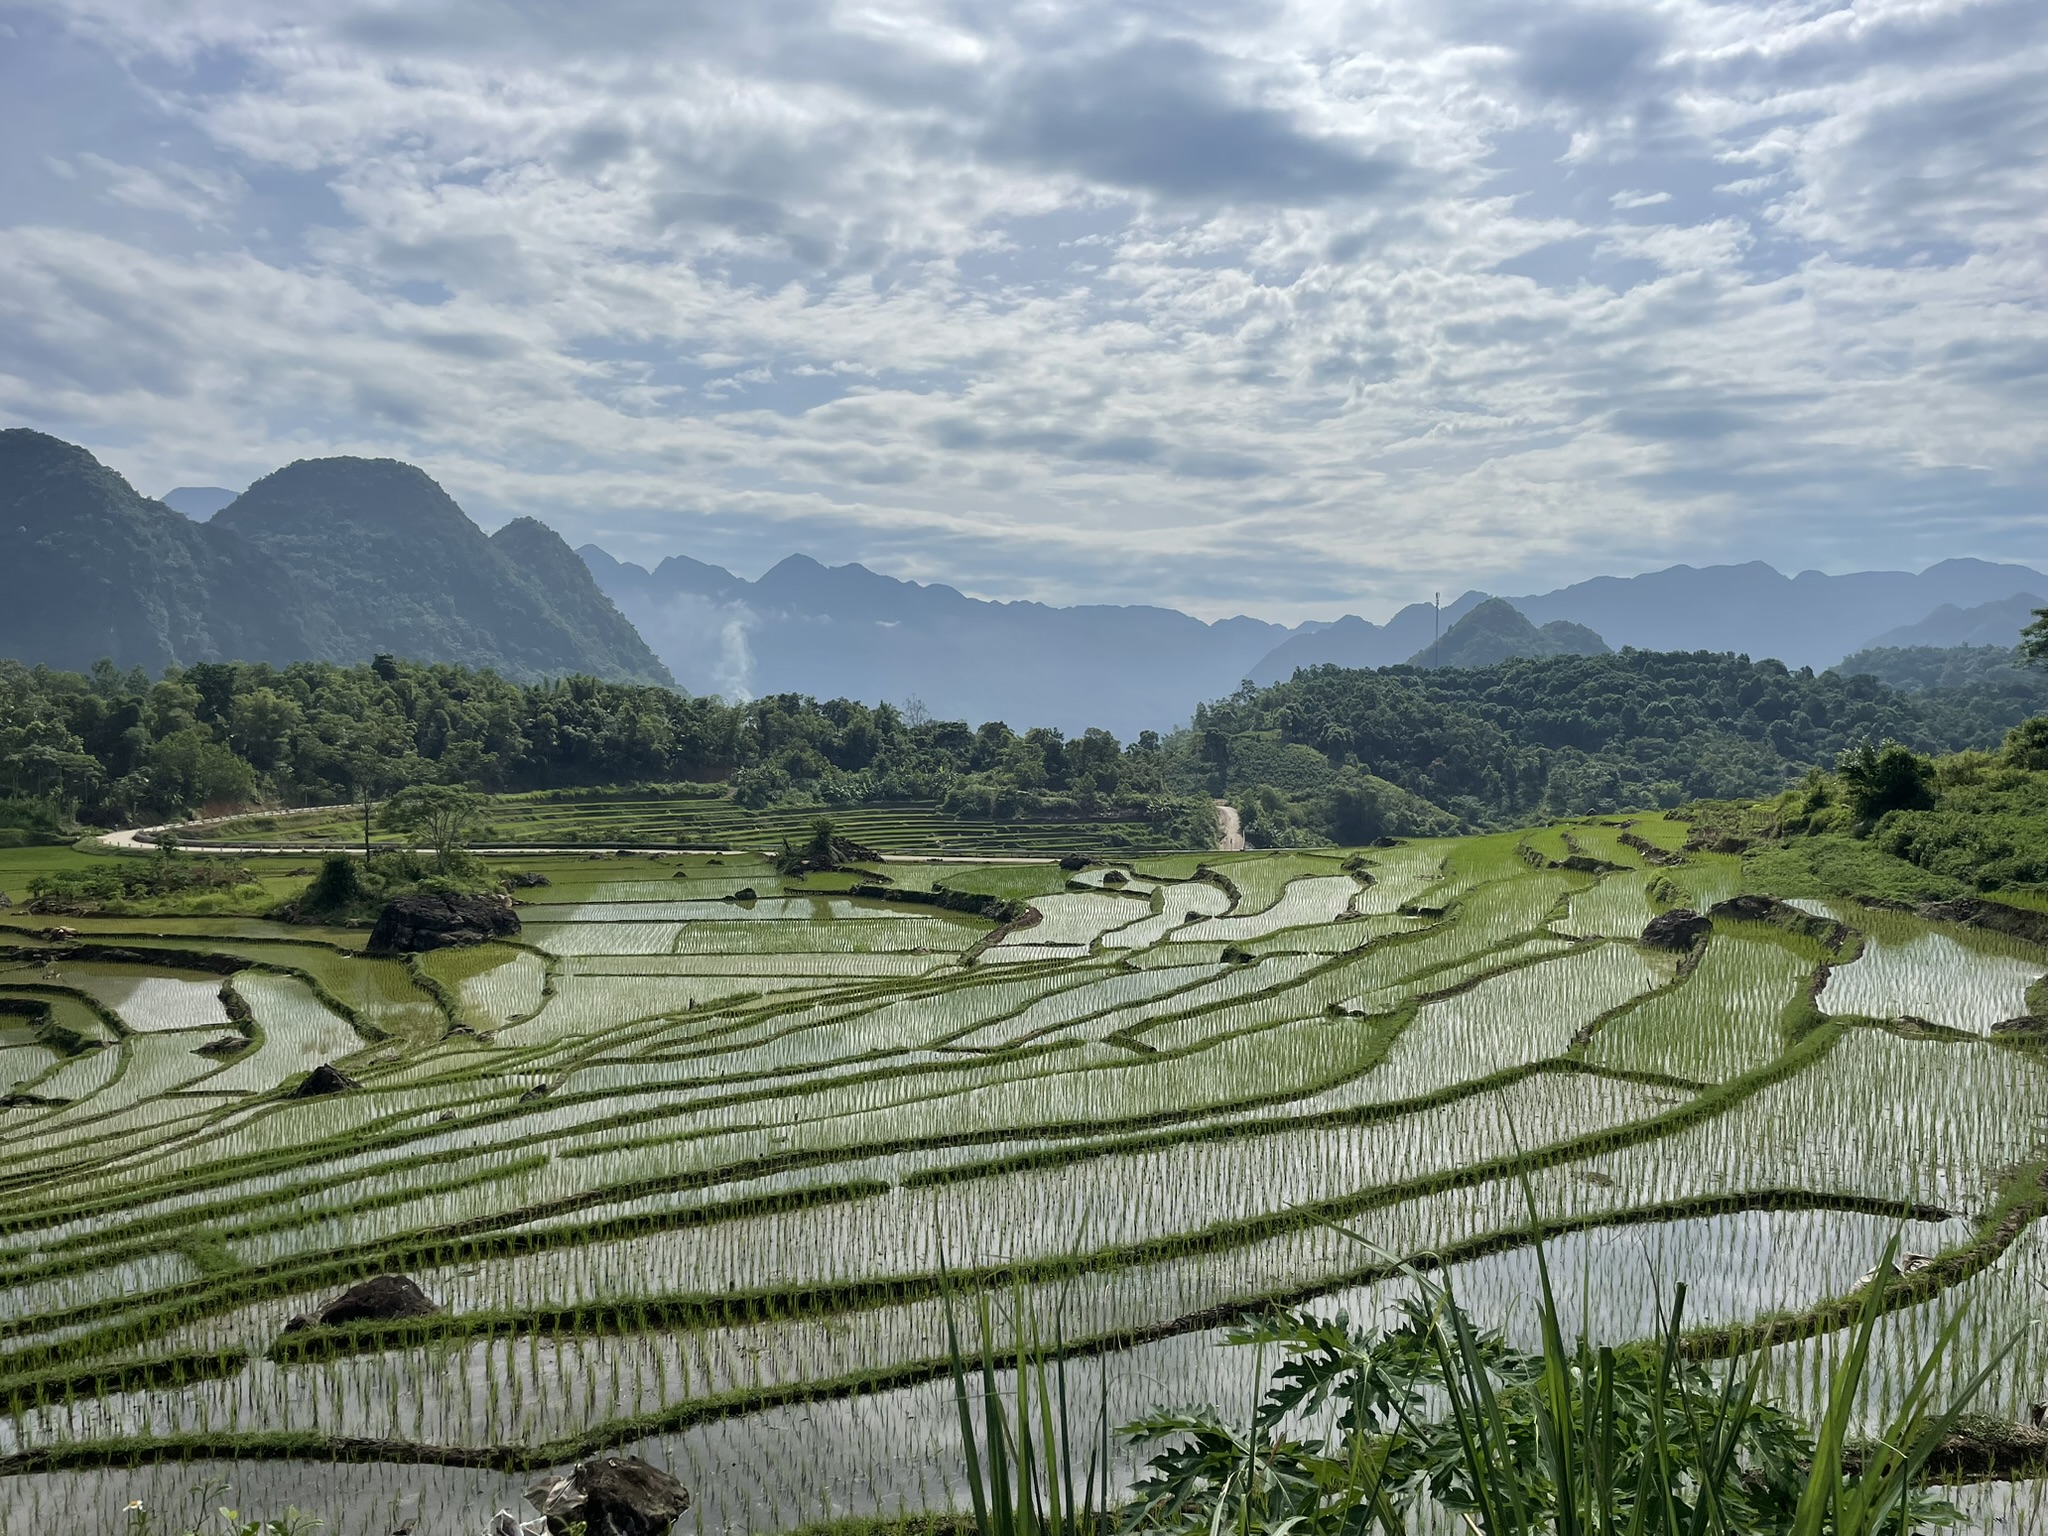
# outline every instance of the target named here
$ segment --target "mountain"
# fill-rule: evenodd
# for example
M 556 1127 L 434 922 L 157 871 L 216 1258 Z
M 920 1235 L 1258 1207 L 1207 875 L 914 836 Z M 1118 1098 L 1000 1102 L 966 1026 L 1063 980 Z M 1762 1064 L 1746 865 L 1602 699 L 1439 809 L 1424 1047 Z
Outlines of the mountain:
M 1187 720 L 1196 702 L 1234 690 L 1254 662 L 1296 631 L 1241 616 L 1209 624 L 1173 610 L 1140 606 L 1050 606 L 969 598 L 952 587 L 901 581 L 852 564 L 830 568 L 806 556 L 790 556 L 753 583 L 715 566 L 674 556 L 649 571 L 591 545 L 578 551 L 606 591 L 690 690 L 732 695 L 793 692 L 903 703 L 915 697 L 936 717 L 1053 725 L 1072 732 L 1097 724 L 1127 737 L 1143 729 L 1167 730 Z
M 203 522 L 234 501 L 239 493 L 222 487 L 177 487 L 160 498 L 163 504 L 195 521 Z
M 1509 598 L 1536 625 L 1563 618 L 1593 628 L 1612 645 L 1657 650 L 1716 650 L 1775 658 L 1791 666 L 1824 668 L 1868 644 L 1873 631 L 1886 622 L 1913 624 L 1943 604 L 1978 605 L 2048 588 L 2048 576 L 2024 566 L 1954 558 L 1919 573 L 1876 571 L 1833 576 L 1811 570 L 1789 578 L 1764 563 L 1696 568 L 1682 565 L 1630 578 L 1600 577 L 1537 596 Z
M 1632 577 L 1600 577 L 1541 594 L 1506 600 L 1537 627 L 1560 621 L 1585 627 L 1612 645 L 1652 650 L 1725 651 L 1779 659 L 1791 666 L 1829 667 L 1853 651 L 1877 645 L 1954 644 L 1953 640 L 1871 638 L 1873 615 L 1933 623 L 1941 605 L 1997 605 L 2015 595 L 2048 591 L 2048 576 L 2024 566 L 1956 558 L 1919 572 L 1865 572 L 1833 576 L 1811 570 L 1789 578 L 1763 562 L 1700 568 L 1681 565 Z M 1286 680 L 1299 667 L 1328 663 L 1349 667 L 1389 666 L 1419 654 L 1431 639 L 1434 615 L 1430 604 L 1405 607 L 1382 627 L 1350 614 L 1316 632 L 1293 637 L 1254 664 L 1248 676 L 1261 685 Z M 1462 618 L 1487 595 L 1469 591 L 1442 611 L 1446 625 Z
M 1995 646 L 2009 649 L 2018 643 L 2020 631 L 2032 621 L 2036 610 L 2048 606 L 2048 601 L 2032 592 L 2022 592 L 2004 599 L 1965 609 L 1946 602 L 1917 623 L 1888 630 L 1867 642 L 1865 649 L 1934 647 L 1939 648 Z
M 1568 621 L 1555 620 L 1539 628 L 1505 600 L 1491 597 L 1470 610 L 1437 641 L 1417 652 L 1408 662 L 1417 667 L 1481 668 L 1495 666 L 1508 659 L 1556 656 L 1599 656 L 1611 654 L 1611 649 L 1594 631 Z
M 252 656 L 288 663 L 314 654 L 286 593 L 285 575 L 269 558 L 232 534 L 192 520 L 146 497 L 82 448 L 25 428 L 0 431 L 0 569 L 6 572 L 7 600 L 0 604 L 0 655 L 81 671 L 103 656 L 155 672 L 169 664 Z
M 1436 607 L 1428 602 L 1407 605 L 1382 627 L 1352 614 L 1312 631 L 1298 632 L 1258 661 L 1247 676 L 1261 687 L 1290 678 L 1298 668 L 1327 664 L 1355 668 L 1372 668 L 1400 664 L 1435 640 L 1440 620 Z M 1440 623 L 1448 629 L 1487 599 L 1487 594 L 1470 590 L 1442 609 Z
M 316 656 L 351 661 L 376 652 L 493 668 L 524 680 L 578 670 L 620 681 L 671 682 L 671 677 L 555 534 L 527 518 L 489 538 L 433 480 L 417 467 L 394 460 L 344 457 L 296 462 L 259 480 L 205 526 L 240 536 L 291 572 Z
M 144 497 L 84 449 L 24 428 L 0 432 L 0 569 L 7 570 L 11 600 L 0 608 L 0 654 L 81 670 L 100 657 L 150 670 L 205 660 L 362 662 L 378 652 L 492 668 L 521 681 L 581 672 L 621 681 L 668 683 L 672 679 L 560 538 L 542 525 L 523 519 L 488 538 L 422 470 L 392 460 L 303 460 L 262 479 L 205 523 Z

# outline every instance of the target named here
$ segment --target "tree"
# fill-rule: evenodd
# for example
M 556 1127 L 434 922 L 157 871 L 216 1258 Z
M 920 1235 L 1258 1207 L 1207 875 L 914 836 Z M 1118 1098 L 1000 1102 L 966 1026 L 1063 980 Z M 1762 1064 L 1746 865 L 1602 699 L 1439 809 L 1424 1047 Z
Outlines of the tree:
M 2005 760 L 2014 767 L 2037 771 L 2048 768 L 2048 716 L 2036 716 L 2022 722 L 2011 730 L 2005 738 L 2003 753 Z
M 2021 663 L 2027 665 L 2039 665 L 2048 664 L 2048 608 L 2034 609 L 2031 622 L 2023 628 L 2017 649 Z
M 452 854 L 463 845 L 478 820 L 483 806 L 483 798 L 467 788 L 453 785 L 425 784 L 404 788 L 385 803 L 379 816 L 382 826 L 406 836 L 415 846 L 433 848 L 445 868 Z
M 1860 822 L 1872 822 L 1892 810 L 1929 809 L 1933 803 L 1934 764 L 1897 742 L 1887 741 L 1879 748 L 1866 743 L 1857 750 L 1844 754 L 1837 766 L 1853 815 Z

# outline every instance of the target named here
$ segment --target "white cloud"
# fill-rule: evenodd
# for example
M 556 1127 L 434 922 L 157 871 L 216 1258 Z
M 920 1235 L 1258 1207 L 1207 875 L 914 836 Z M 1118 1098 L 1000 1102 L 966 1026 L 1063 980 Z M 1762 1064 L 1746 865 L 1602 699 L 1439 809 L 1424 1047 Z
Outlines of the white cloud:
M 291 457 L 352 451 L 414 458 L 488 521 L 527 511 L 631 559 L 682 551 L 754 572 L 794 548 L 995 595 L 1159 602 L 1285 618 L 1387 608 L 1434 586 L 1511 586 L 1692 558 L 1913 564 L 1955 553 L 2048 558 L 2010 508 L 2040 493 L 2048 124 L 2037 91 L 2048 35 L 2034 8 L 1961 2 L 1806 8 L 1698 1 L 1525 10 L 1493 4 L 995 7 L 979 4 L 580 5 L 571 13 L 477 1 L 392 7 L 70 0 L 26 44 L 99 49 L 126 98 L 34 102 L 44 137 L 19 170 L 48 186 L 0 230 L 0 413 L 83 440 L 143 484 L 240 483 Z M 93 127 L 116 110 L 163 127 L 115 146 Z

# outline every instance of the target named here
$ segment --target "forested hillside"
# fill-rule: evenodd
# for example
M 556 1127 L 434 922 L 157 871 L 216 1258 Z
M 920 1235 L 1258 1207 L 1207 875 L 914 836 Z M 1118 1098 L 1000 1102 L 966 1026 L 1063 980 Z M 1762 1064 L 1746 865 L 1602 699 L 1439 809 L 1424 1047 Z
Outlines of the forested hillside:
M 0 603 L 0 654 L 31 664 L 82 668 L 105 656 L 124 668 L 241 661 L 363 663 L 379 651 L 490 668 L 527 681 L 582 672 L 629 681 L 666 683 L 671 677 L 557 534 L 532 519 L 518 519 L 489 536 L 421 469 L 395 461 L 346 458 L 301 461 L 265 477 L 205 523 L 148 498 L 82 448 L 25 428 L 0 431 L 0 567 L 8 578 L 8 600 Z
M 68 815 L 98 824 L 169 819 L 211 806 L 331 804 L 431 780 L 505 791 L 623 784 L 722 783 L 743 807 L 921 802 L 975 818 L 1095 816 L 1114 810 L 1195 845 L 1209 840 L 1211 795 L 1236 802 L 1253 846 L 1300 846 L 1514 824 L 1536 817 L 1772 794 L 1852 748 L 1893 739 L 1925 753 L 1995 747 L 2018 721 L 2048 712 L 2048 674 L 2004 665 L 1961 686 L 1901 692 L 1869 676 L 1822 675 L 1721 653 L 1626 653 L 1515 660 L 1490 668 L 1307 669 L 1286 682 L 1203 706 L 1191 731 L 1122 743 L 1111 732 L 911 718 L 892 706 L 779 694 L 743 703 L 585 677 L 521 685 L 490 672 L 379 657 L 371 666 L 204 664 L 151 677 L 104 663 L 81 675 L 0 662 L 0 792 L 12 796 L 0 822 L 53 829 Z
M 836 805 L 915 800 L 941 803 L 951 814 L 989 817 L 1130 814 L 1191 845 L 1210 840 L 1214 816 L 1206 800 L 1171 795 L 1163 744 L 1149 732 L 1128 747 L 1099 729 L 1068 739 L 1055 730 L 908 719 L 893 707 L 777 695 L 737 705 L 657 687 L 607 683 L 586 677 L 522 686 L 487 672 L 379 658 L 367 667 L 204 664 L 151 679 L 102 664 L 85 676 L 0 661 L 0 794 L 0 827 L 52 828 L 68 814 L 97 825 L 166 819 L 212 806 L 337 803 L 419 782 L 459 782 L 499 791 L 639 783 L 726 783 L 739 803 L 756 808 L 780 801 Z
M 1625 651 L 1615 655 L 1521 659 L 1482 669 L 1307 669 L 1267 689 L 1248 688 L 1197 713 L 1192 750 L 1210 787 L 1243 803 L 1248 839 L 1277 845 L 1436 828 L 1422 801 L 1468 826 L 1504 825 L 1536 817 L 1769 794 L 1863 742 L 1898 741 L 1925 752 L 1993 747 L 2017 722 L 2048 709 L 2048 675 L 2006 666 L 1956 687 L 1904 693 L 1866 675 L 1818 674 L 1727 653 Z

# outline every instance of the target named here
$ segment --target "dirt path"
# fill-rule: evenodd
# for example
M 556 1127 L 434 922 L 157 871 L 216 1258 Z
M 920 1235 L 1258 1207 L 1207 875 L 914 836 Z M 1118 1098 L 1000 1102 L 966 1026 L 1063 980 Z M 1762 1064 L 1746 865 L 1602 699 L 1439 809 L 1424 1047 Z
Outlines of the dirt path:
M 1219 827 L 1218 847 L 1220 851 L 1245 851 L 1246 845 L 1241 829 L 1240 816 L 1235 808 L 1218 799 L 1216 805 Z
M 619 853 L 646 856 L 671 856 L 683 853 L 766 857 L 765 850 L 709 847 L 683 848 L 675 846 L 619 847 L 581 844 L 560 846 L 518 845 L 472 847 L 468 851 L 487 857 L 569 856 Z M 264 854 L 302 856 L 355 851 L 361 844 L 328 842 L 308 844 L 216 842 L 182 844 L 187 852 L 250 855 Z M 231 816 L 105 833 L 94 840 L 108 849 L 132 852 L 155 851 L 154 835 L 163 832 L 181 833 L 191 829 L 242 819 L 246 812 Z M 881 862 L 980 865 L 1028 865 L 1056 863 L 1054 855 L 934 855 L 915 853 L 883 853 Z M 376 846 L 380 852 L 401 845 L 387 841 Z M 337 807 L 321 807 L 319 811 L 331 812 Z

